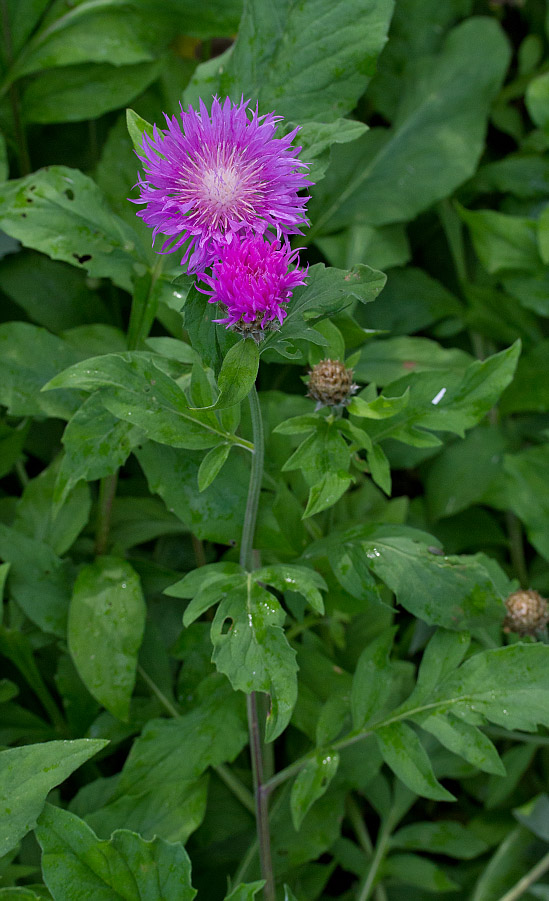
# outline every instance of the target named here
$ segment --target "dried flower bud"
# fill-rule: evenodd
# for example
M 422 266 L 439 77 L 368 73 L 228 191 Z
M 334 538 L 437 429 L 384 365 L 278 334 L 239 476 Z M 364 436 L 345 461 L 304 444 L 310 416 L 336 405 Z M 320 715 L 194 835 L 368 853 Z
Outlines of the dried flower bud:
M 309 375 L 308 395 L 317 401 L 319 405 L 331 406 L 347 404 L 354 393 L 358 390 L 358 386 L 352 382 L 353 370 L 347 369 L 343 363 L 337 360 L 325 359 L 314 366 Z
M 504 621 L 503 628 L 505 632 L 514 632 L 520 635 L 533 635 L 544 628 L 549 620 L 548 605 L 547 600 L 540 595 L 537 591 L 531 589 L 527 590 L 520 590 L 511 594 L 507 599 L 505 603 L 508 612 Z

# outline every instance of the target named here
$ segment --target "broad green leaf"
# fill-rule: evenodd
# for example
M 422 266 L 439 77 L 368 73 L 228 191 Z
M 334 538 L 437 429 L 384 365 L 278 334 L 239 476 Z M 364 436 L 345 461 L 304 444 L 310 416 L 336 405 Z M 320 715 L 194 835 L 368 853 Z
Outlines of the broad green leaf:
M 112 801 L 106 800 L 100 808 L 85 815 L 85 820 L 100 838 L 108 839 L 116 829 L 123 828 L 136 832 L 144 839 L 148 841 L 157 837 L 170 842 L 186 842 L 189 837 L 201 824 L 204 818 L 208 797 L 208 776 L 203 776 L 196 780 L 179 780 L 157 785 L 154 790 L 142 793 L 126 794 Z
M 271 706 L 266 725 L 266 740 L 272 741 L 281 734 L 288 724 L 297 698 L 297 686 L 295 652 L 290 646 L 282 629 L 285 613 L 275 597 L 253 581 L 252 575 L 247 575 L 247 586 L 232 590 L 221 600 L 212 623 L 211 636 L 214 648 L 212 658 L 218 670 L 228 677 L 234 689 L 246 692 L 259 691 L 269 693 L 271 700 Z
M 267 350 L 274 349 L 286 357 L 291 358 L 296 356 L 294 345 L 295 339 L 303 339 L 324 345 L 327 341 L 317 332 L 309 328 L 304 321 L 304 314 L 307 321 L 325 317 L 334 312 L 340 312 L 357 300 L 366 303 L 373 301 L 382 290 L 386 279 L 384 274 L 365 265 L 359 265 L 350 270 L 342 270 L 317 264 L 310 267 L 306 285 L 299 287 L 294 291 L 287 315 L 280 329 L 269 333 L 261 344 L 260 350 L 262 354 Z
M 95 183 L 80 171 L 63 166 L 50 166 L 23 178 L 5 183 L 0 188 L 0 227 L 25 245 L 47 254 L 51 257 L 86 269 L 91 276 L 109 278 L 126 290 L 130 290 L 134 277 L 144 273 L 143 260 L 147 259 L 136 232 L 109 209 L 103 196 Z
M 193 410 L 188 404 L 185 395 L 177 383 L 160 368 L 150 354 L 137 352 L 125 354 L 109 354 L 102 357 L 94 357 L 63 372 L 48 384 L 48 389 L 61 386 L 76 387 L 91 391 L 101 387 L 100 399 L 104 407 L 117 418 L 136 425 L 155 441 L 173 446 L 194 449 L 205 449 L 225 441 L 250 448 L 250 443 L 224 431 L 213 412 Z
M 393 722 L 392 724 L 376 729 L 375 735 L 385 762 L 405 785 L 418 795 L 440 801 L 450 801 L 455 800 L 454 796 L 449 792 L 436 780 L 429 759 L 414 730 L 403 722 Z
M 324 614 L 324 604 L 320 590 L 327 590 L 327 586 L 321 575 L 311 568 L 289 564 L 275 564 L 254 571 L 253 577 L 256 582 L 270 585 L 282 592 L 289 591 L 300 593 L 318 614 Z
M 545 412 L 549 410 L 549 340 L 540 340 L 531 351 L 521 357 L 518 364 L 515 378 L 509 386 L 501 400 L 501 410 L 504 415 L 515 412 Z
M 486 851 L 488 847 L 487 843 L 460 823 L 452 820 L 440 820 L 436 822 L 418 822 L 402 827 L 391 838 L 391 847 L 440 854 L 450 857 L 467 860 L 478 856 Z
M 18 53 L 32 32 L 48 5 L 48 0 L 8 0 L 7 8 L 10 31 L 11 44 L 13 53 Z
M 0 556 L 11 565 L 9 577 L 10 593 L 31 620 L 45 632 L 61 637 L 65 637 L 67 616 L 70 597 L 71 574 L 69 561 L 60 559 L 48 545 L 30 538 L 0 523 Z
M 51 895 L 45 895 L 42 891 L 41 894 L 37 894 L 31 889 L 16 887 L 9 888 L 0 888 L 0 898 L 3 901 L 40 901 L 45 897 L 51 897 Z
M 452 370 L 462 374 L 473 361 L 470 355 L 458 348 L 444 348 L 436 342 L 426 338 L 408 337 L 404 336 L 369 342 L 361 349 L 360 358 L 354 369 L 354 377 L 366 382 L 373 382 L 378 385 L 385 385 L 396 380 L 410 372 L 437 371 L 445 372 Z
M 78 407 L 78 399 L 65 390 L 56 391 L 50 395 L 41 394 L 41 388 L 55 375 L 78 360 L 81 356 L 64 341 L 43 329 L 25 322 L 8 322 L 0 324 L 0 402 L 14 416 L 49 416 L 69 419 Z
M 31 321 L 57 335 L 71 328 L 90 323 L 105 323 L 112 322 L 114 311 L 104 302 L 95 286 L 88 284 L 86 271 L 49 258 L 38 252 L 29 250 L 6 257 L 2 262 L 2 288 L 26 314 Z
M 231 891 L 229 895 L 226 896 L 225 901 L 252 901 L 263 887 L 265 883 L 264 880 L 260 880 L 253 883 L 241 884 Z
M 460 668 L 443 680 L 431 698 L 467 722 L 475 723 L 483 717 L 491 722 L 510 730 L 536 731 L 538 723 L 547 723 L 548 717 L 547 701 L 549 689 L 549 672 L 546 668 L 549 657 L 549 649 L 542 644 L 533 645 L 518 644 L 491 650 L 477 654 L 465 661 Z
M 167 506 L 197 537 L 227 545 L 238 544 L 241 535 L 249 483 L 249 464 L 245 457 L 233 455 L 230 467 L 224 467 L 209 488 L 199 493 L 197 482 L 197 474 L 204 455 L 201 451 L 192 452 L 149 442 L 134 452 L 144 472 L 151 492 L 158 493 Z M 256 546 L 267 547 L 280 546 L 283 537 L 269 510 L 260 511 L 256 533 Z M 287 550 L 289 545 L 284 541 Z
M 430 465 L 425 482 L 425 494 L 428 511 L 432 520 L 454 515 L 476 503 L 482 503 L 483 496 L 502 471 L 503 463 L 504 440 L 501 432 L 491 425 L 477 428 L 468 433 L 464 439 L 460 439 L 445 447 Z
M 410 386 L 410 400 L 403 411 L 386 421 L 368 421 L 366 428 L 375 442 L 389 436 L 412 445 L 425 434 L 424 430 L 447 431 L 463 436 L 465 431 L 481 420 L 496 402 L 502 392 L 512 380 L 520 351 L 520 341 L 512 346 L 482 361 L 478 360 L 470 364 L 463 374 L 453 371 L 439 372 L 424 372 L 413 374 L 390 385 L 387 390 L 395 393 L 402 392 L 406 386 Z
M 545 72 L 532 79 L 527 86 L 525 94 L 525 103 L 531 118 L 536 125 L 545 131 L 549 131 L 549 74 Z
M 189 857 L 181 844 L 169 844 L 158 837 L 148 843 L 135 833 L 125 830 L 116 831 L 109 841 L 101 841 L 83 821 L 67 811 L 47 805 L 41 817 L 37 831 L 37 838 L 42 848 L 42 867 L 46 884 L 57 901 L 72 901 L 84 895 L 102 901 L 121 899 L 125 901 L 163 901 L 169 899 L 180 901 L 191 901 L 197 895 L 191 884 L 191 865 Z
M 214 674 L 209 685 L 210 690 L 190 712 L 176 719 L 165 719 L 149 720 L 141 734 L 135 741 L 121 773 L 114 799 L 131 796 L 139 800 L 146 794 L 155 794 L 161 786 L 182 782 L 194 783 L 208 767 L 234 760 L 248 741 L 248 737 L 242 696 L 230 690 L 225 680 L 217 681 L 221 678 Z
M 363 563 L 395 593 L 398 603 L 427 623 L 455 631 L 478 628 L 501 621 L 504 611 L 503 601 L 509 586 L 505 576 L 499 569 L 496 575 L 492 567 L 488 567 L 482 554 L 471 556 L 440 556 L 437 552 L 436 541 L 426 534 L 408 528 L 387 525 L 358 527 L 347 532 L 335 533 L 328 539 L 310 546 L 306 555 L 312 557 L 328 551 L 333 560 L 340 554 L 346 556 L 353 545 L 362 556 Z
M 411 355 L 403 350 L 402 363 L 408 361 L 416 363 L 415 371 L 425 368 L 437 368 L 442 356 L 458 361 L 460 354 L 464 360 L 472 361 L 464 352 L 454 348 L 443 348 L 433 341 L 430 352 L 419 353 L 421 346 L 427 347 L 430 339 L 403 338 L 404 336 L 420 331 L 439 321 L 462 316 L 463 310 L 461 303 L 441 282 L 433 278 L 424 270 L 410 266 L 402 268 L 399 260 L 387 274 L 387 284 L 374 306 L 368 309 L 368 324 L 370 328 L 384 329 L 393 336 L 402 336 L 402 342 L 409 341 L 416 351 Z M 392 337 L 383 342 L 375 340 L 362 348 L 365 360 L 369 360 L 369 353 L 374 351 L 372 344 L 379 350 L 399 346 L 397 338 Z M 397 378 L 406 371 L 405 367 L 387 380 Z M 386 226 L 378 230 L 383 231 L 401 226 Z M 383 268 L 374 256 L 371 263 Z M 332 239 L 319 239 L 319 246 Z M 359 228 L 375 230 L 368 226 L 354 226 Z M 373 379 L 379 384 L 385 383 L 379 379 Z
M 217 476 L 227 459 L 231 449 L 231 445 L 225 444 L 213 448 L 205 455 L 199 468 L 197 478 L 199 491 L 203 491 L 210 486 Z
M 274 8 L 258 0 L 248 0 L 245 5 L 236 43 L 224 65 L 199 67 L 185 95 L 187 102 L 218 91 L 232 97 L 257 97 L 262 111 L 276 110 L 290 120 L 301 123 L 310 118 L 329 123 L 352 110 L 375 70 L 375 62 L 384 45 L 393 8 L 392 0 L 340 0 L 336 8 L 329 0 L 307 0 L 299 5 L 283 0 Z
M 509 61 L 509 45 L 499 25 L 493 19 L 474 17 L 459 25 L 448 34 L 439 53 L 419 59 L 400 86 L 401 94 L 400 104 L 391 129 L 373 129 L 353 144 L 334 148 L 332 166 L 318 189 L 310 209 L 314 235 L 329 233 L 356 221 L 377 225 L 410 220 L 433 203 L 449 195 L 460 184 L 473 174 L 483 149 L 488 112 L 492 101 L 498 92 Z
M 146 134 L 150 137 L 154 134 L 153 126 L 148 121 L 144 119 L 132 109 L 126 109 L 126 122 L 128 131 L 135 151 L 141 154 L 142 150 L 143 135 Z
M 339 754 L 330 752 L 318 754 L 312 758 L 298 774 L 292 786 L 291 795 L 291 808 L 293 825 L 296 831 L 300 830 L 303 820 L 315 801 L 325 793 L 337 771 L 339 763 Z
M 28 122 L 45 123 L 73 122 L 96 118 L 125 105 L 142 93 L 161 74 L 162 60 L 155 60 L 122 67 L 108 64 L 89 64 L 51 69 L 30 82 L 23 93 L 22 102 L 23 115 Z
M 431 861 L 420 856 L 409 854 L 394 854 L 384 861 L 381 868 L 381 878 L 389 881 L 416 887 L 421 891 L 435 893 L 454 892 L 461 887 L 445 873 L 444 869 Z
M 62 505 L 73 487 L 81 480 L 92 481 L 115 473 L 125 462 L 133 447 L 144 441 L 145 437 L 143 430 L 129 422 L 117 419 L 103 407 L 99 394 L 93 394 L 85 400 L 68 422 L 62 438 L 65 453 L 61 461 L 53 496 L 56 509 Z M 39 396 L 49 397 L 47 393 Z
M 355 223 L 335 234 L 315 238 L 315 243 L 320 249 L 330 264 L 339 268 L 349 268 L 360 263 L 365 263 L 383 271 L 392 267 L 402 266 L 409 262 L 411 255 L 407 234 L 401 223 L 378 227 L 360 223 Z
M 76 580 L 69 610 L 68 627 L 68 644 L 71 655 L 79 674 L 92 695 L 117 718 L 127 720 L 129 716 L 129 706 L 134 686 L 138 654 L 144 632 L 146 608 L 138 575 L 129 563 L 121 559 L 103 556 L 82 568 Z
M 60 556 L 67 552 L 87 523 L 90 514 L 91 498 L 87 485 L 78 485 L 67 495 L 63 506 L 59 507 L 56 516 L 52 505 L 52 497 L 59 469 L 58 465 L 51 465 L 26 485 L 17 507 L 14 527 L 29 537 L 47 544 Z
M 396 628 L 392 627 L 383 632 L 366 647 L 358 659 L 352 685 L 351 696 L 351 707 L 354 729 L 361 730 L 368 721 L 382 710 L 392 687 L 391 666 L 389 656 L 392 646 Z
M 74 741 L 55 741 L 9 749 L 0 752 L 0 804 L 2 812 L 0 819 L 0 855 L 2 856 L 15 847 L 23 836 L 35 826 L 47 796 L 51 789 L 63 782 L 71 773 L 108 744 L 105 740 L 82 739 Z
M 549 443 L 531 447 L 512 455 L 506 455 L 504 459 L 505 483 L 505 495 L 498 504 L 502 502 L 505 509 L 510 508 L 524 523 L 530 541 L 545 559 L 549 560 L 549 538 L 547 527 L 549 512 L 549 500 L 547 492 L 547 467 L 549 460 Z
M 468 227 L 476 253 L 486 270 L 492 274 L 508 270 L 537 270 L 542 264 L 538 249 L 537 238 L 537 224 L 535 220 L 511 215 L 492 210 L 484 210 L 470 211 L 459 207 L 460 216 Z

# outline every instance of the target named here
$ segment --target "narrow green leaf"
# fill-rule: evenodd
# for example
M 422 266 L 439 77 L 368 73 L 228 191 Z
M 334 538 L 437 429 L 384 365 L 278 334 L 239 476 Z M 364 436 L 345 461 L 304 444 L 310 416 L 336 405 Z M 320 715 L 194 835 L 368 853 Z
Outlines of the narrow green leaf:
M 375 735 L 381 752 L 385 761 L 403 783 L 418 795 L 440 801 L 452 801 L 456 798 L 449 792 L 436 780 L 428 757 L 416 734 L 412 728 L 401 722 L 396 722 L 376 730 Z
M 146 609 L 139 578 L 130 564 L 123 560 L 112 557 L 99 557 L 93 564 L 89 564 L 81 569 L 75 584 L 69 612 L 68 631 L 69 650 L 79 674 L 93 696 L 117 718 L 127 720 L 135 680 L 137 657 L 144 631 Z
M 337 771 L 339 763 L 339 753 L 328 752 L 317 755 L 307 763 L 297 776 L 292 786 L 290 802 L 294 828 L 299 831 L 306 815 L 315 801 L 325 793 Z
M 377 420 L 389 418 L 397 414 L 407 406 L 409 399 L 409 389 L 408 389 L 399 397 L 387 397 L 380 395 L 373 401 L 367 402 L 360 396 L 352 398 L 348 406 L 349 413 L 358 417 Z
M 259 353 L 258 346 L 253 339 L 249 338 L 238 342 L 230 348 L 224 358 L 218 378 L 219 396 L 214 404 L 209 405 L 204 409 L 224 409 L 235 405 L 247 397 L 256 380 L 259 364 Z
M 495 747 L 488 737 L 480 729 L 449 713 L 422 714 L 412 717 L 424 730 L 435 736 L 442 745 L 482 771 L 499 776 L 505 776 L 506 772 L 505 767 Z
M 129 108 L 126 111 L 126 125 L 135 151 L 140 154 L 143 152 L 142 142 L 144 133 L 153 138 L 153 126 L 139 115 L 132 109 Z
M 18 844 L 21 838 L 35 826 L 47 796 L 51 789 L 63 782 L 71 773 L 108 744 L 105 740 L 82 739 L 73 741 L 53 741 L 0 751 L 0 856 L 4 855 Z
M 371 446 L 371 449 L 367 449 L 367 461 L 373 481 L 389 496 L 391 495 L 392 483 L 390 465 L 385 453 L 379 444 Z
M 353 679 L 351 694 L 351 706 L 354 729 L 361 730 L 371 718 L 381 711 L 391 689 L 391 666 L 389 657 L 397 627 L 391 627 L 383 632 L 368 645 L 359 657 Z
M 450 820 L 439 820 L 435 822 L 418 822 L 402 827 L 390 838 L 392 847 L 446 855 L 454 858 L 466 860 L 472 859 L 485 852 L 488 847 L 487 843 L 473 832 L 458 822 Z
M 225 901 L 253 901 L 253 900 L 264 886 L 266 881 L 261 880 L 253 883 L 241 884 L 237 886 L 226 896 Z
M 328 472 L 317 482 L 311 488 L 306 508 L 302 518 L 305 518 L 314 515 L 334 505 L 343 495 L 353 480 L 351 476 L 344 472 L 340 471 L 338 472 Z
M 222 444 L 210 450 L 205 456 L 198 470 L 198 487 L 201 492 L 211 485 L 219 473 L 227 459 L 231 449 L 231 445 L 227 444 Z

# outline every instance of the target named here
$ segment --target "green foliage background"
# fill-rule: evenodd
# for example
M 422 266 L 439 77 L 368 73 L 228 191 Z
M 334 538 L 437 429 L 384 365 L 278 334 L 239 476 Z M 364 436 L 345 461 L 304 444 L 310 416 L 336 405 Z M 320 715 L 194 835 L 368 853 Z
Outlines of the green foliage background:
M 549 653 L 546 634 L 522 638 L 501 632 L 507 595 L 521 586 L 549 595 L 549 14 L 544 0 L 208 0 L 0 0 L 0 559 L 0 661 L 0 900 L 7 901 L 110 899 L 244 901 L 261 895 L 244 694 L 271 696 L 265 734 L 273 861 L 280 900 L 413 901 L 441 893 L 470 901 L 549 897 Z M 154 254 L 148 232 L 128 201 L 138 168 L 132 145 L 149 123 L 217 93 L 285 116 L 284 129 L 297 125 L 313 182 L 303 257 L 311 266 L 307 285 L 296 290 L 285 325 L 257 347 L 211 324 L 211 309 L 173 257 Z M 248 574 L 236 563 L 248 488 L 252 434 L 246 397 L 256 378 L 267 437 L 254 571 Z M 308 368 L 327 356 L 347 362 L 360 389 L 342 418 L 316 410 L 303 385 Z

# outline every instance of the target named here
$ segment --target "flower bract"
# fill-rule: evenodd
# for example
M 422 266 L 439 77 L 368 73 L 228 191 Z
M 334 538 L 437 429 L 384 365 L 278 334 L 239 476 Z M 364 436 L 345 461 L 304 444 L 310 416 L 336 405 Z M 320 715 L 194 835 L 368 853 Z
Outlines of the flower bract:
M 279 328 L 287 314 L 286 307 L 291 298 L 294 288 L 305 283 L 308 271 L 299 268 L 298 250 L 292 250 L 288 241 L 268 240 L 259 235 L 235 240 L 223 247 L 221 257 L 213 264 L 211 276 L 202 276 L 210 290 L 199 289 L 210 296 L 209 303 L 219 303 L 225 307 L 225 316 L 215 321 L 258 339 L 265 328 Z M 297 268 L 289 268 L 295 264 Z
M 174 252 L 185 245 L 181 259 L 189 273 L 203 273 L 219 255 L 220 247 L 230 243 L 237 235 L 264 234 L 270 226 L 278 237 L 300 233 L 300 226 L 307 223 L 305 212 L 308 197 L 297 193 L 310 184 L 304 174 L 307 167 L 297 156 L 301 148 L 292 146 L 297 127 L 284 137 L 275 137 L 281 118 L 273 113 L 261 116 L 243 100 L 237 105 L 228 98 L 222 103 L 214 96 L 210 114 L 201 100 L 198 111 L 191 106 L 178 117 L 166 117 L 167 130 L 160 131 L 155 125 L 152 137 L 144 133 L 140 158 L 144 168 L 144 177 L 139 176 L 140 197 L 133 202 L 146 205 L 137 213 L 153 231 L 153 241 L 158 233 L 168 237 L 160 252 Z

